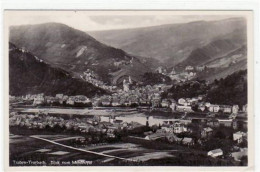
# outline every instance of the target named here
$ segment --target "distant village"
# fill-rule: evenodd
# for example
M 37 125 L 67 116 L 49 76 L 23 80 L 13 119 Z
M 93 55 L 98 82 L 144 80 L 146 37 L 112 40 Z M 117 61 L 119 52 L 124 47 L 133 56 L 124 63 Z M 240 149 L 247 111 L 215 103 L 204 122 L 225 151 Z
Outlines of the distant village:
M 171 87 L 169 85 L 161 84 L 144 86 L 131 89 L 132 80 L 130 76 L 128 79 L 124 79 L 122 85 L 122 89 L 116 89 L 118 90 L 110 95 L 95 96 L 92 99 L 82 95 L 71 96 L 62 94 L 56 94 L 56 96 L 50 96 L 42 94 L 28 95 L 17 97 L 9 95 L 10 105 L 14 106 L 22 102 L 30 102 L 29 105 L 36 107 L 46 106 L 61 107 L 83 107 L 94 108 L 98 107 L 109 108 L 135 108 L 138 112 L 149 113 L 155 112 L 160 113 L 176 113 L 181 115 L 177 118 L 161 119 L 157 119 L 151 115 L 147 116 L 145 124 L 134 120 L 130 121 L 125 121 L 119 116 L 111 115 L 107 116 L 103 115 L 96 115 L 92 118 L 87 118 L 81 119 L 75 118 L 65 119 L 61 116 L 57 117 L 47 113 L 41 113 L 33 114 L 27 113 L 19 114 L 16 112 L 11 112 L 9 120 L 10 126 L 16 126 L 23 127 L 30 129 L 50 130 L 58 127 L 68 131 L 72 131 L 83 134 L 87 134 L 94 133 L 95 138 L 87 137 L 83 137 L 78 141 L 83 144 L 89 144 L 94 142 L 98 143 L 108 139 L 117 140 L 120 135 L 135 133 L 134 136 L 144 140 L 155 141 L 159 140 L 164 142 L 177 144 L 185 146 L 204 150 L 207 148 L 207 155 L 213 157 L 233 157 L 236 161 L 240 161 L 242 157 L 247 156 L 247 105 L 240 107 L 237 105 L 223 105 L 215 104 L 205 101 L 205 95 L 200 95 L 196 97 L 185 98 L 181 98 L 177 100 L 171 99 L 162 99 L 161 94 Z M 232 142 L 225 143 L 230 146 L 228 150 L 221 147 L 212 146 L 212 150 L 209 150 L 214 138 L 219 138 L 224 140 L 228 139 Z M 188 66 L 186 70 L 191 70 L 192 68 Z M 160 69 L 159 72 L 164 73 Z
M 137 107 L 145 109 L 149 108 L 149 109 L 153 110 L 155 109 L 164 111 L 191 112 L 197 111 L 200 112 L 208 112 L 217 113 L 219 112 L 236 115 L 239 111 L 247 112 L 247 105 L 240 107 L 237 105 L 228 105 L 212 104 L 209 102 L 205 101 L 205 95 L 200 95 L 195 97 L 185 98 L 181 98 L 177 100 L 172 99 L 168 98 L 162 98 L 161 94 L 171 88 L 171 85 L 162 84 L 150 85 L 136 87 L 130 88 L 133 83 L 130 75 L 128 79 L 124 79 L 122 85 L 122 89 L 115 86 L 113 86 L 107 88 L 115 91 L 108 95 L 96 96 L 92 98 L 88 98 L 87 96 L 83 95 L 79 95 L 71 96 L 62 94 L 57 94 L 54 96 L 44 95 L 44 93 L 31 95 L 29 94 L 22 96 L 15 97 L 10 95 L 9 98 L 10 102 L 29 101 L 35 106 L 40 105 L 72 106 L 95 107 Z M 186 66 L 187 70 L 194 69 L 190 66 Z M 100 85 L 104 85 L 101 82 Z M 164 72 L 160 70 L 159 72 Z M 197 108 L 193 107 L 197 106 Z
M 197 72 L 201 72 L 205 70 L 208 67 L 206 66 L 195 66 L 197 67 L 190 66 L 186 66 L 184 71 L 180 72 L 177 72 L 173 67 L 172 70 L 169 72 L 167 72 L 166 68 L 160 66 L 160 67 L 157 68 L 156 71 L 157 72 L 163 75 L 165 75 L 171 78 L 171 80 L 174 80 L 178 82 L 184 82 L 192 79 L 196 77 L 197 73 Z

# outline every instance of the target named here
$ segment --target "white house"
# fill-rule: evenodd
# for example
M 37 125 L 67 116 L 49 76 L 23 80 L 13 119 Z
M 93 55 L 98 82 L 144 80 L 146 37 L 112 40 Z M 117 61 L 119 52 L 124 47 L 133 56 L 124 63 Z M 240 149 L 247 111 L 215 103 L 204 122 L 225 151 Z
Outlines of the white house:
M 165 125 L 163 124 L 161 128 L 162 130 L 166 130 L 164 131 L 168 133 L 173 133 L 173 126 L 169 125 Z
M 75 97 L 71 96 L 67 99 L 66 104 L 73 105 L 74 105 L 75 101 L 74 102 L 74 98 Z
M 44 97 L 43 96 L 39 96 L 35 98 L 34 99 L 33 105 L 34 104 L 35 105 L 39 105 L 44 103 Z
M 164 99 L 163 99 L 161 103 L 161 106 L 164 107 L 169 107 L 170 104 L 168 100 Z
M 176 106 L 176 111 L 183 112 L 192 112 L 193 110 L 192 111 L 191 106 L 182 106 L 178 105 L 180 106 Z
M 187 132 L 187 127 L 183 124 L 179 122 L 175 122 L 173 128 L 174 126 L 174 131 L 173 129 L 174 133 L 178 133 Z
M 178 98 L 178 104 L 183 105 L 187 102 L 186 101 L 184 98 L 180 98 L 179 100 Z
M 240 152 L 235 152 L 231 153 L 231 155 L 234 159 L 236 161 L 240 161 L 243 156 L 247 156 L 248 154 L 248 149 L 246 148 L 244 148 L 239 151 Z
M 209 107 L 209 111 L 212 112 L 219 112 L 220 108 L 220 106 L 218 105 L 210 105 Z
M 184 145 L 188 145 L 189 146 L 194 144 L 194 142 L 192 138 L 184 137 L 182 141 L 182 142 Z
M 208 102 L 206 102 L 205 105 L 208 109 L 209 108 L 211 104 Z
M 173 110 L 171 111 L 175 111 L 176 105 L 176 103 L 172 102 L 174 103 L 171 103 L 170 108 Z
M 108 116 L 100 116 L 100 121 L 103 122 L 110 122 L 110 117 Z
M 194 67 L 192 66 L 186 66 L 185 70 L 189 71 L 190 70 L 194 70 Z
M 222 109 L 224 113 L 231 113 L 232 111 L 232 106 L 226 105 L 222 105 L 221 104 L 220 109 Z
M 244 107 L 242 108 L 243 110 L 243 112 L 247 112 L 247 104 L 242 106 Z
M 56 94 L 56 98 L 62 99 L 63 98 L 63 94 Z
M 237 114 L 239 110 L 239 106 L 237 105 L 233 105 L 232 109 L 232 113 Z
M 90 99 L 83 95 L 78 95 L 76 96 L 75 97 L 75 102 L 78 103 L 84 103 L 82 104 L 90 103 Z
M 215 157 L 222 156 L 223 155 L 223 151 L 220 149 L 217 149 L 209 151 L 207 155 L 215 158 Z
M 237 142 L 237 143 L 241 143 L 243 141 L 243 137 L 246 136 L 246 133 L 239 131 L 235 133 L 233 133 L 233 140 Z
M 206 106 L 202 104 L 200 106 L 199 104 L 198 110 L 199 108 L 202 112 L 205 111 L 206 107 Z

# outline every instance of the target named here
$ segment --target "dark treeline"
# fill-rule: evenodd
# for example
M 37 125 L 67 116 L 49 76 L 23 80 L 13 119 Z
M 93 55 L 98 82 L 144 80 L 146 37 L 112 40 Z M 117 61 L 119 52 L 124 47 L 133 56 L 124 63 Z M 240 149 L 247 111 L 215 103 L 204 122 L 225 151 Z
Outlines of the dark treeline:
M 143 77 L 143 85 L 154 85 L 159 83 L 170 84 L 171 84 L 172 81 L 171 81 L 170 77 L 163 75 L 159 73 L 154 73 L 148 72 L 144 74 Z
M 207 100 L 212 103 L 221 104 L 233 105 L 236 104 L 240 106 L 247 104 L 247 70 L 242 70 L 226 77 L 225 79 L 215 80 L 212 87 L 208 93 L 207 96 Z
M 172 98 L 176 100 L 177 100 L 180 98 L 188 98 L 197 97 L 195 96 L 206 94 L 209 88 L 205 81 L 190 81 L 188 82 L 187 82 L 175 84 L 166 92 L 162 94 L 163 99 L 164 98 L 169 97 L 167 98 Z
M 217 80 L 210 84 L 208 84 L 204 81 L 191 81 L 183 83 L 174 84 L 168 91 L 162 94 L 163 99 L 164 98 L 168 97 L 177 100 L 180 98 L 190 98 L 195 97 L 199 95 L 206 95 L 206 101 L 208 101 L 213 104 L 219 104 L 232 105 L 236 104 L 240 106 L 247 104 L 247 70 L 241 70 L 230 75 L 223 79 Z

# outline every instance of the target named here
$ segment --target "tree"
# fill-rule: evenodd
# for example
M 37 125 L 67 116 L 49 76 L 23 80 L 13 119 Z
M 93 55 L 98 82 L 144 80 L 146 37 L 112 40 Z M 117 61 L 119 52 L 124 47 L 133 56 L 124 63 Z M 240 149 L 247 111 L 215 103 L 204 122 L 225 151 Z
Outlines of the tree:
M 197 112 L 198 110 L 198 104 L 196 104 L 191 107 L 193 111 Z
M 248 157 L 246 156 L 242 156 L 241 159 L 240 165 L 243 166 L 247 166 L 248 162 Z
M 151 130 L 154 132 L 156 132 L 158 128 L 158 126 L 156 125 L 152 125 Z

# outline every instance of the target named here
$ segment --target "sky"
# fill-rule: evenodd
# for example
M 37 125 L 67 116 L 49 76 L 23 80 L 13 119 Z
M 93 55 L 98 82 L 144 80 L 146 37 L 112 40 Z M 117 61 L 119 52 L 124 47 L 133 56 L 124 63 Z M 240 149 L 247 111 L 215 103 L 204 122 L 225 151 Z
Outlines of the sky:
M 172 14 L 174 13 L 142 12 L 126 12 L 122 11 L 118 12 L 112 11 L 105 12 L 99 11 L 100 12 L 88 11 L 30 11 L 8 11 L 6 19 L 8 22 L 9 26 L 22 25 L 34 24 L 38 24 L 52 22 L 62 23 L 79 30 L 86 31 L 94 31 L 105 30 L 120 29 L 153 26 L 167 24 L 184 23 L 202 20 L 209 21 L 216 20 L 220 20 L 235 17 L 239 17 L 241 16 L 231 14 L 225 15 L 211 15 L 213 14 L 207 15 L 203 14 L 203 15 L 196 14 L 182 13 Z

